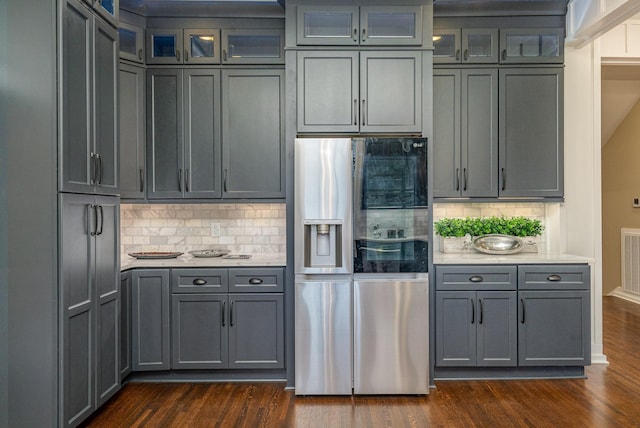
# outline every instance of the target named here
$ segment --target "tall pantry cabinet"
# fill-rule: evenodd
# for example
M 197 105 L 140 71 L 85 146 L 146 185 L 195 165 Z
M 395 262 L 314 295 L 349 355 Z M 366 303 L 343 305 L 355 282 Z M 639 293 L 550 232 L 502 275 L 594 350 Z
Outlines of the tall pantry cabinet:
M 78 426 L 97 408 L 120 389 L 119 345 L 119 307 L 120 303 L 119 254 L 118 104 L 117 99 L 118 53 L 118 38 L 114 20 L 105 21 L 101 16 L 110 10 L 115 14 L 118 9 L 117 1 L 105 10 L 100 0 L 94 6 L 91 1 L 61 0 L 59 4 L 60 51 L 59 72 L 59 188 L 58 204 L 59 256 L 59 422 L 59 426 Z

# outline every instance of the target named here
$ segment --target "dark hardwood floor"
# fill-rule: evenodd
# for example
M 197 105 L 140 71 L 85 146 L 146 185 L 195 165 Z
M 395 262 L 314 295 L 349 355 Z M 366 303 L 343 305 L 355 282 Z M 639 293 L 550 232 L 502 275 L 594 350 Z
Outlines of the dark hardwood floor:
M 596 365 L 587 368 L 588 379 L 560 380 L 484 381 L 439 381 L 430 395 L 423 397 L 359 397 L 295 397 L 293 391 L 284 391 L 284 384 L 152 384 L 132 383 L 127 385 L 88 422 L 88 427 L 431 427 L 640 427 L 640 306 L 614 297 L 604 297 L 604 347 L 610 366 Z

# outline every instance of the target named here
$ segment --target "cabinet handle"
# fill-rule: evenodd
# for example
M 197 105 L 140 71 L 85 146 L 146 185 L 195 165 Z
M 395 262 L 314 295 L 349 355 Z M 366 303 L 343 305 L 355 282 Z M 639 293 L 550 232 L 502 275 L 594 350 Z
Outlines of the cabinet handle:
M 472 311 L 472 315 L 471 324 L 474 324 L 475 322 L 475 304 L 474 299 L 470 299 Z
M 363 28 L 362 31 L 362 42 L 365 42 L 366 40 L 366 28 Z
M 524 299 L 522 299 L 520 300 L 521 304 L 521 321 L 520 321 L 523 325 L 525 322 L 525 308 Z
M 472 282 L 476 283 L 483 282 L 483 277 L 479 275 L 474 275 L 469 278 L 469 281 Z
M 207 284 L 207 281 L 203 279 L 199 278 L 195 279 L 194 278 L 193 283 L 194 285 L 198 285 L 199 286 Z
M 90 154 L 90 160 L 91 160 L 90 164 L 91 174 L 91 178 L 90 180 L 92 185 L 98 184 L 97 183 L 97 177 L 98 167 L 97 163 L 96 154 L 92 152 Z
M 506 49 L 503 49 L 502 54 L 502 60 L 506 60 L 507 56 L 507 52 Z
M 227 190 L 227 169 L 224 169 L 224 175 L 223 186 L 223 190 L 226 194 Z
M 180 50 L 178 49 L 176 49 L 176 59 L 179 63 L 180 61 Z
M 190 190 L 190 170 L 188 169 L 186 169 L 185 174 L 185 182 L 186 192 L 189 192 Z
M 185 48 L 184 55 L 184 61 L 187 62 L 188 62 L 189 58 L 189 51 L 186 49 Z
M 353 33 L 353 38 L 354 42 L 357 42 L 358 32 L 357 28 L 354 28 Z
M 456 172 L 455 176 L 456 182 L 455 188 L 456 186 L 456 191 L 459 191 L 460 189 L 460 172 L 459 168 L 456 168 Z
M 457 49 L 456 52 L 455 57 L 456 61 L 459 61 L 460 59 L 460 51 L 461 53 L 460 49 Z
M 263 283 L 263 280 L 259 278 L 251 278 L 249 281 L 250 284 L 254 285 L 258 285 Z
M 463 56 L 463 60 L 466 61 L 468 60 L 468 49 L 465 49 L 464 52 Z
M 101 185 L 103 180 L 103 156 L 102 156 L 99 154 L 97 154 L 98 166 L 99 166 L 98 183 L 96 183 Z
M 463 171 L 463 191 L 466 191 L 467 189 L 467 185 L 468 177 L 467 168 L 464 168 Z
M 479 319 L 478 323 L 481 324 L 483 323 L 483 306 L 482 299 L 479 299 L 479 309 L 480 307 Z
M 182 169 L 179 169 L 177 175 L 178 187 L 178 191 L 181 192 L 182 192 Z
M 233 315 L 234 305 L 234 301 L 231 302 L 230 311 L 230 325 L 232 328 L 234 324 L 233 321 Z
M 144 170 L 142 169 L 139 170 L 140 186 L 140 192 L 143 192 L 144 190 Z
M 98 222 L 97 205 L 93 204 L 89 205 L 89 206 L 92 210 L 93 208 L 93 217 L 94 221 L 93 226 L 93 230 L 94 231 L 90 232 L 90 236 L 95 236 L 97 235 L 98 225 L 97 227 Z
M 225 327 L 226 325 L 226 301 L 223 301 L 222 314 L 222 326 Z
M 100 216 L 100 226 L 99 231 L 95 234 L 97 235 L 101 235 L 103 234 L 104 222 L 104 215 L 103 206 L 101 205 L 97 205 L 98 210 L 99 208 Z
M 547 278 L 548 281 L 557 282 L 562 280 L 562 278 L 561 276 L 556 274 L 551 274 L 553 275 L 549 275 Z
M 506 188 L 506 175 L 505 168 L 503 168 L 501 169 L 502 181 L 502 190 L 503 192 Z
M 354 125 L 357 125 L 358 112 L 357 111 L 357 99 L 354 99 Z
M 365 111 L 366 103 L 366 102 L 363 98 L 362 103 L 362 126 L 364 126 L 366 121 Z
M 142 57 L 142 49 L 138 49 L 138 58 L 141 62 L 143 58 Z
M 227 61 L 227 51 L 225 48 L 223 51 L 223 61 Z

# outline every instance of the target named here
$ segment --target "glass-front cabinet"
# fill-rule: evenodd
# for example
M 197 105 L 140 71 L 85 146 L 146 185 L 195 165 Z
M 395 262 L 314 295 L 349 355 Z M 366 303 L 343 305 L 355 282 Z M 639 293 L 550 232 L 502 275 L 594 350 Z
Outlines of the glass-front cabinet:
M 280 29 L 223 29 L 221 37 L 222 43 L 222 63 L 227 64 L 260 64 L 265 63 L 276 64 L 280 64 L 284 63 L 284 30 Z
M 220 59 L 219 45 L 220 30 L 216 29 L 149 29 L 147 32 L 147 49 L 146 62 L 150 64 L 220 64 Z
M 144 31 L 142 28 L 122 22 L 119 25 L 119 55 L 121 59 L 124 59 L 139 63 L 144 63 Z
M 556 28 L 537 29 L 525 28 L 523 29 L 508 29 L 500 30 L 500 44 L 501 50 L 500 63 L 562 63 L 564 58 L 564 33 L 562 29 Z
M 434 63 L 498 63 L 498 29 L 433 29 L 433 38 L 434 52 L 433 59 Z
M 119 0 L 94 0 L 92 6 L 93 4 L 93 9 L 97 11 L 99 15 L 106 19 L 113 27 L 118 27 L 119 22 Z M 88 2 L 91 4 L 91 1 Z
M 297 44 L 303 45 L 422 45 L 422 6 L 372 6 L 368 7 L 348 6 L 299 6 L 297 12 Z

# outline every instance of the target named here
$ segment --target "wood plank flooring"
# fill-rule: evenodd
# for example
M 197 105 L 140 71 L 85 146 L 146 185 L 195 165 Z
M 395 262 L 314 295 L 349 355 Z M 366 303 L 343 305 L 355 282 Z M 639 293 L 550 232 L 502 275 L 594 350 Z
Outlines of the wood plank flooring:
M 436 381 L 437 388 L 426 397 L 370 397 L 296 397 L 292 391 L 285 391 L 283 384 L 274 383 L 256 384 L 232 383 L 210 384 L 128 384 L 88 422 L 87 427 L 330 427 L 612 427 L 640 427 L 640 306 L 614 297 L 604 297 L 604 347 L 610 366 L 596 365 L 587 368 L 588 379 L 562 380 L 488 381 Z

